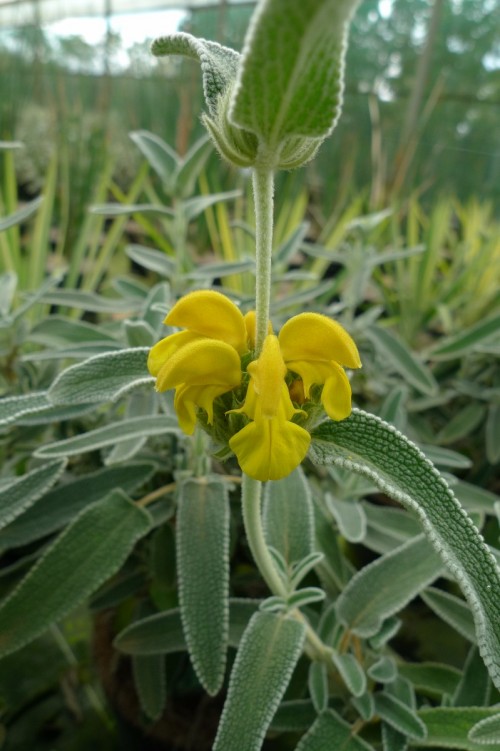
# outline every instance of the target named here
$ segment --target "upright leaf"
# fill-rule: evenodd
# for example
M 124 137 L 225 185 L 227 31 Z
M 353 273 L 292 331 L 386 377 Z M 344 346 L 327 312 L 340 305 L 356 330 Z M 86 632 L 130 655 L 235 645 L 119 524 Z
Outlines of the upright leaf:
M 0 605 L 0 656 L 6 655 L 18 649 L 34 639 L 53 623 L 59 620 L 78 605 L 121 567 L 137 540 L 150 529 L 151 522 L 149 514 L 136 506 L 121 491 L 114 491 L 105 500 L 89 507 L 63 532 L 16 588 Z
M 351 0 L 264 0 L 259 3 L 246 38 L 230 115 L 235 123 L 257 135 L 269 150 L 276 149 L 287 137 L 300 136 L 322 139 L 332 130 L 340 114 L 343 84 L 343 72 L 348 22 L 357 3 Z
M 329 709 L 320 714 L 309 730 L 303 737 L 294 751 L 333 751 L 333 749 L 342 749 L 342 751 L 373 751 L 373 747 L 357 736 L 353 728 L 336 713 L 333 710 Z
M 312 457 L 317 464 L 335 464 L 359 473 L 373 480 L 380 489 L 416 513 L 428 538 L 447 567 L 460 585 L 468 601 L 474 617 L 480 653 L 496 686 L 500 688 L 500 621 L 498 617 L 498 603 L 500 599 L 500 569 L 482 538 L 444 480 L 416 446 L 390 426 L 374 416 L 354 409 L 350 417 L 341 422 L 325 421 L 313 432 Z
M 282 480 L 266 483 L 264 503 L 263 518 L 266 540 L 269 545 L 278 550 L 289 565 L 303 559 L 313 551 L 314 543 L 314 514 L 309 486 L 300 467 Z
M 215 478 L 191 478 L 182 483 L 179 492 L 177 523 L 177 560 L 181 616 L 190 656 L 198 678 L 209 694 L 215 695 L 220 689 L 224 676 L 228 636 L 229 606 L 229 533 L 230 512 L 226 483 Z
M 302 651 L 305 635 L 305 625 L 282 615 L 260 612 L 253 616 L 242 638 L 231 675 L 227 696 L 213 751 L 227 751 L 232 748 L 241 751 L 259 751 L 268 728 L 289 682 L 293 671 Z

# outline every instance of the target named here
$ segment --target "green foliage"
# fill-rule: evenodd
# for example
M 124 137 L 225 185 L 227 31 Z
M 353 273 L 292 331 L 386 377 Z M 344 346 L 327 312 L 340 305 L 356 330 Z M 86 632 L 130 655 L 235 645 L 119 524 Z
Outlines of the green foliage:
M 154 132 L 134 130 L 131 141 L 146 161 L 125 191 L 104 163 L 91 211 L 77 230 L 52 246 L 49 239 L 60 215 L 58 176 L 67 163 L 61 154 L 48 167 L 43 198 L 19 207 L 12 142 L 4 151 L 0 253 L 6 272 L 0 275 L 1 423 L 0 527 L 0 640 L 2 659 L 0 702 L 7 749 L 38 748 L 49 725 L 59 746 L 119 742 L 95 689 L 99 672 L 113 704 L 116 685 L 132 700 L 125 717 L 153 734 L 187 714 L 208 719 L 189 729 L 196 747 L 221 750 L 275 748 L 395 751 L 411 748 L 499 749 L 498 510 L 494 473 L 498 455 L 498 296 L 494 272 L 498 262 L 497 225 L 488 206 L 442 199 L 428 214 L 415 199 L 367 214 L 364 195 L 343 204 L 324 220 L 313 205 L 306 219 L 308 193 L 286 176 L 278 183 L 272 268 L 272 316 L 277 327 L 296 311 L 315 311 L 339 318 L 360 344 L 364 369 L 351 378 L 357 409 L 343 422 L 314 420 L 313 443 L 304 465 L 282 480 L 268 483 L 250 521 L 261 536 L 245 538 L 238 504 L 240 476 L 232 456 L 200 431 L 190 438 L 179 431 L 170 393 L 156 394 L 146 366 L 148 349 L 164 334 L 163 319 L 178 297 L 192 289 L 222 289 L 246 311 L 254 308 L 256 223 L 246 174 L 221 177 L 205 136 L 182 156 Z M 246 164 L 272 147 L 276 164 L 291 167 L 309 158 L 336 122 L 339 113 L 345 29 L 353 4 L 317 2 L 291 4 L 275 0 L 260 5 L 241 54 L 182 33 L 156 43 L 156 52 L 187 54 L 201 63 L 208 113 L 204 119 L 219 147 Z M 85 732 L 67 717 L 66 702 L 84 707 Z M 83 637 L 70 633 L 80 607 L 84 612 Z M 353 23 L 356 35 L 367 21 L 365 14 Z M 407 12 L 398 8 L 394 18 L 408 22 Z M 94 640 L 94 656 L 81 648 Z M 430 460 L 448 473 L 443 479 Z

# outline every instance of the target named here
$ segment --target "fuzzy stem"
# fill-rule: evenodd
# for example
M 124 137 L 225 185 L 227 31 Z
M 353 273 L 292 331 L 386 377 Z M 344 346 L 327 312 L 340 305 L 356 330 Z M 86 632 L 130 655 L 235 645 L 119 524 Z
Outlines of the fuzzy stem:
M 256 354 L 259 354 L 268 331 L 269 312 L 270 308 L 271 268 L 273 233 L 273 208 L 274 174 L 272 169 L 265 167 L 255 167 L 252 174 L 256 229 Z

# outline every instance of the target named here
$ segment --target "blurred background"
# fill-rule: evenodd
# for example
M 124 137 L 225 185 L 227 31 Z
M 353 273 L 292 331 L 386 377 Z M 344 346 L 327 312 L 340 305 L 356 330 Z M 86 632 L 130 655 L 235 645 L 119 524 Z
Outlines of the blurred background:
M 0 139 L 22 141 L 25 147 L 15 158 L 18 181 L 28 198 L 39 191 L 55 148 L 67 156 L 73 193 L 85 204 L 105 163 L 124 189 L 137 169 L 138 157 L 127 136 L 130 130 L 147 129 L 164 139 L 182 155 L 202 130 L 198 119 L 202 108 L 200 72 L 196 63 L 175 58 L 156 61 L 148 50 L 153 37 L 180 29 L 239 49 L 255 3 L 237 1 L 163 0 L 0 0 Z M 306 170 L 299 171 L 294 179 L 308 184 L 309 197 L 319 211 L 327 213 L 340 201 L 364 191 L 371 210 L 382 207 L 403 194 L 416 193 L 430 206 L 439 194 L 451 193 L 461 199 L 473 197 L 498 199 L 500 192 L 500 12 L 496 0 L 363 0 L 352 25 L 348 55 L 344 113 L 335 135 L 321 148 L 321 156 Z

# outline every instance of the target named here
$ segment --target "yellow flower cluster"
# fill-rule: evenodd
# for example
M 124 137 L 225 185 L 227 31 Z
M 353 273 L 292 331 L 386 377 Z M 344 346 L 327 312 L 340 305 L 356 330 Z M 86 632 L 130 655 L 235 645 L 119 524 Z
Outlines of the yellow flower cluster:
M 293 404 L 301 406 L 309 400 L 313 384 L 322 386 L 321 401 L 326 413 L 334 420 L 342 420 L 351 413 L 351 388 L 343 367 L 359 368 L 361 364 L 356 344 L 342 326 L 322 314 L 302 313 L 288 320 L 276 337 L 270 328 L 259 356 L 247 366 L 249 381 L 243 405 L 231 411 L 245 415 L 250 421 L 230 438 L 229 445 L 236 456 L 242 470 L 251 477 L 263 481 L 279 479 L 286 476 L 305 458 L 310 442 L 310 434 L 292 419 L 304 411 Z M 178 301 L 165 319 L 165 324 L 185 329 L 161 340 L 150 351 L 147 368 L 156 379 L 156 389 L 161 392 L 175 387 L 174 404 L 182 431 L 192 435 L 196 423 L 198 407 L 206 411 L 208 424 L 213 424 L 214 399 L 229 391 L 237 391 L 243 380 L 241 357 L 255 348 L 255 315 L 253 311 L 244 316 L 235 304 L 221 293 L 207 290 L 190 293 Z

